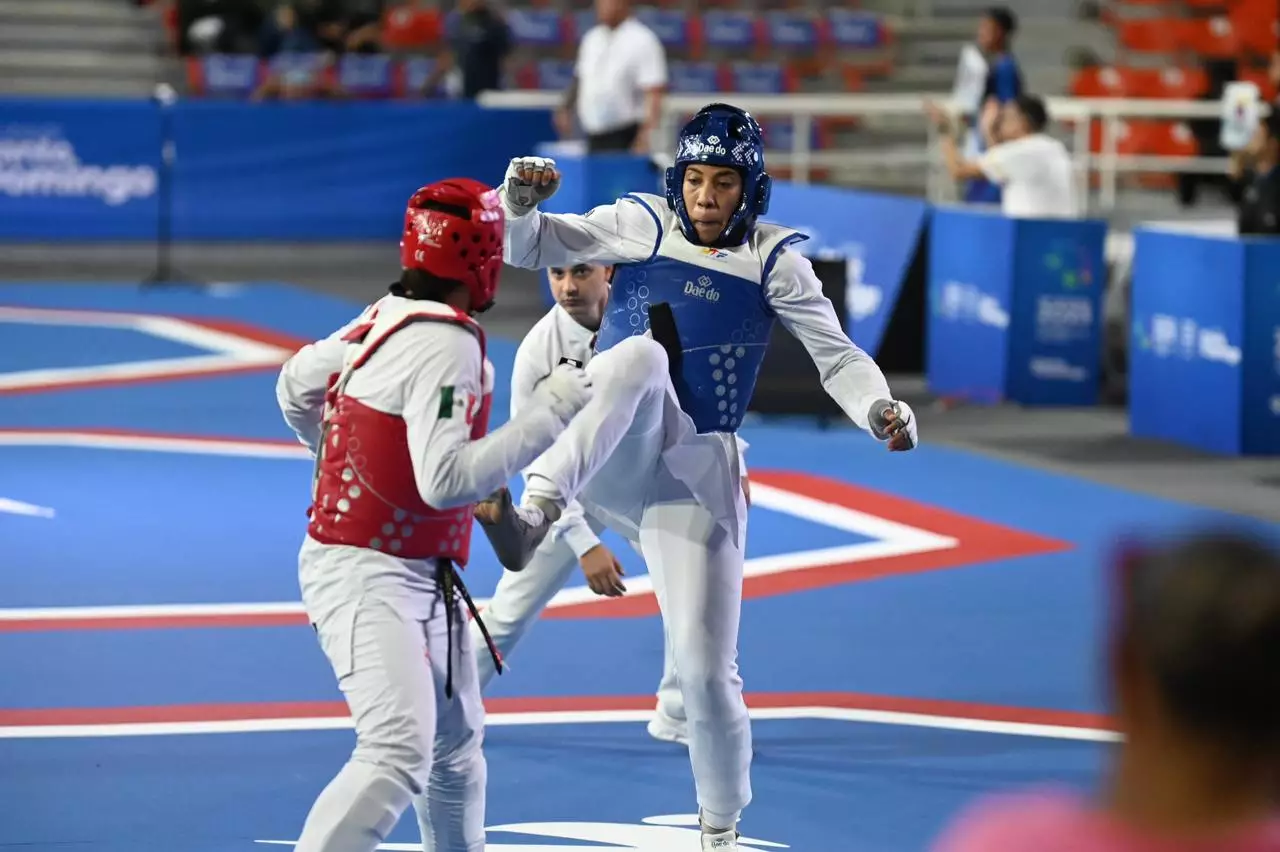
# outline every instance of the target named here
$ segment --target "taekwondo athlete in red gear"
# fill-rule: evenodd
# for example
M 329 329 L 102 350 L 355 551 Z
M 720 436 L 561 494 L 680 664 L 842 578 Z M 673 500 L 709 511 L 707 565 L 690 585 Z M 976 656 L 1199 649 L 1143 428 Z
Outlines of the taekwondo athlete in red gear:
M 815 362 L 824 387 L 852 421 L 896 452 L 913 448 L 918 438 L 910 406 L 894 400 L 880 367 L 848 339 L 808 260 L 788 247 L 807 238 L 788 228 L 756 221 L 767 209 L 771 181 L 764 168 L 762 131 L 751 115 L 731 105 L 713 104 L 700 111 L 681 131 L 674 167 L 666 173 L 666 197 L 634 193 L 582 215 L 544 215 L 536 207 L 558 187 L 559 175 L 550 159 L 526 156 L 511 161 L 501 193 L 507 212 L 506 262 L 527 269 L 595 262 L 616 265 L 610 301 L 588 370 L 596 395 L 550 449 L 525 470 L 527 484 L 521 506 L 512 506 L 508 492 L 478 507 L 477 514 L 503 565 L 521 567 L 572 499 L 626 536 L 638 539 L 668 630 L 688 721 L 689 749 L 702 820 L 704 850 L 736 849 L 736 825 L 750 798 L 751 731 L 737 661 L 746 506 L 741 487 L 736 433 L 746 412 L 775 320 L 800 340 Z
M 499 430 L 487 432 L 494 369 L 485 357 L 485 334 L 472 316 L 493 304 L 502 263 L 505 217 L 496 192 L 474 180 L 450 179 L 419 189 L 408 202 L 401 245 L 402 278 L 349 325 L 294 354 L 280 373 L 276 392 L 286 421 L 317 457 L 309 524 L 298 562 L 303 602 L 354 718 L 357 742 L 349 760 L 316 800 L 302 829 L 298 852 L 370 852 L 382 842 L 412 802 L 417 810 L 425 848 L 440 852 L 483 852 L 486 763 L 482 750 L 484 715 L 464 602 L 475 611 L 456 571 L 467 564 L 474 506 L 545 450 L 590 397 L 590 383 L 580 369 L 563 364 L 539 387 L 531 404 Z

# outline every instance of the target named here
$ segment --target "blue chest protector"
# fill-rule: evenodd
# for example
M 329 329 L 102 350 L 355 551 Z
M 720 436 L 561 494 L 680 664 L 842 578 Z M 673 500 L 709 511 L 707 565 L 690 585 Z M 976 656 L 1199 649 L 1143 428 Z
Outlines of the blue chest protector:
M 766 301 L 764 285 L 780 252 L 789 244 L 808 237 L 776 226 L 760 225 L 758 238 L 734 249 L 708 249 L 689 244 L 672 221 L 667 221 L 657 251 L 646 261 L 616 266 L 609 300 L 597 338 L 596 352 L 604 352 L 626 338 L 650 331 L 649 310 L 653 304 L 667 303 L 674 318 L 682 353 L 681 364 L 672 377 L 681 407 L 691 417 L 698 432 L 736 432 L 749 405 L 776 317 Z

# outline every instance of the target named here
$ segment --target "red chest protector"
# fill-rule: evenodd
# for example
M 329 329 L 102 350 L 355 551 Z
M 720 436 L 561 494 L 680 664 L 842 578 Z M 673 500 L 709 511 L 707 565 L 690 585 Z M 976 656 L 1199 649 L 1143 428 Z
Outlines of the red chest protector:
M 360 348 L 342 375 L 336 376 L 327 396 L 325 426 L 318 454 L 308 534 L 320 543 L 367 548 L 405 559 L 446 558 L 463 567 L 469 559 L 474 504 L 441 509 L 424 503 L 418 490 L 408 445 L 406 424 L 401 416 L 382 412 L 345 393 L 347 383 L 390 337 L 413 322 L 444 322 L 462 325 L 476 334 L 483 356 L 485 345 L 483 330 L 470 318 L 443 305 L 425 302 L 415 304 L 371 307 L 371 315 L 343 338 Z M 493 368 L 483 360 L 482 398 L 465 400 L 465 414 L 474 441 L 487 433 L 492 396 Z

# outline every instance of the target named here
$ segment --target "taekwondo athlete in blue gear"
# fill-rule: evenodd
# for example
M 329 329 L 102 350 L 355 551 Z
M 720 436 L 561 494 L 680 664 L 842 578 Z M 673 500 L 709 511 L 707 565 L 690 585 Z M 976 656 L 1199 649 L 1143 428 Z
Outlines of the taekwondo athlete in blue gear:
M 551 448 L 527 468 L 523 502 L 516 507 L 504 489 L 476 512 L 502 564 L 521 569 L 567 503 L 574 500 L 619 533 L 640 544 L 663 616 L 685 705 L 689 750 L 703 824 L 703 849 L 735 850 L 737 821 L 750 800 L 751 733 L 736 661 L 747 509 L 742 495 L 736 434 L 750 401 L 771 328 L 778 320 L 805 345 L 819 371 L 824 387 L 854 422 L 896 451 L 911 449 L 917 442 L 916 420 L 907 404 L 894 401 L 882 372 L 870 357 L 848 339 L 807 258 L 787 248 L 806 237 L 788 228 L 757 221 L 767 210 L 771 180 L 764 167 L 762 132 L 750 114 L 728 104 L 711 104 L 699 112 L 680 133 L 675 164 L 666 175 L 666 196 L 631 194 L 583 214 L 543 214 L 536 206 L 555 192 L 560 179 L 553 160 L 528 156 L 512 160 L 500 193 L 507 211 L 505 262 L 525 269 L 600 262 L 615 265 L 614 283 L 594 354 L 585 368 L 598 392 Z

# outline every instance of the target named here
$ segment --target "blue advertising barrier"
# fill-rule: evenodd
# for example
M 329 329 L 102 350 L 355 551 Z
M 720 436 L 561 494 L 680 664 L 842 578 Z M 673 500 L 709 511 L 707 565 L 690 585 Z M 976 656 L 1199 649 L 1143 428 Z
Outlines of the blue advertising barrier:
M 1280 240 L 1210 236 L 1142 228 L 1135 229 L 1129 356 L 1130 432 L 1135 436 L 1162 439 L 1218 453 L 1237 455 L 1280 454 Z
M 829 187 L 775 182 L 768 213 L 763 219 L 804 232 L 810 238 L 793 249 L 811 258 L 845 259 L 847 272 L 845 329 L 851 338 L 874 358 L 878 353 L 931 208 L 921 199 L 894 196 Z
M 549 111 L 484 109 L 475 105 L 421 102 L 269 103 L 181 102 L 169 108 L 175 157 L 172 176 L 172 237 L 176 240 L 268 240 L 319 241 L 396 239 L 406 198 L 421 184 L 447 177 L 471 177 L 497 186 L 511 156 L 527 152 L 554 135 Z M 155 240 L 160 214 L 158 181 L 163 143 L 162 107 L 150 101 L 2 101 L 0 108 L 0 240 Z
M 1104 256 L 1106 221 L 1012 219 L 992 212 L 939 208 L 933 214 L 929 252 L 926 370 L 930 390 L 938 395 L 989 403 L 1005 400 L 1032 405 L 1092 405 L 1099 399 L 1102 298 L 1106 280 Z
M 31 99 L 0 100 L 0 239 L 31 241 L 129 240 L 155 237 L 159 220 L 158 176 L 161 163 L 162 131 L 158 108 L 145 101 L 55 101 Z

